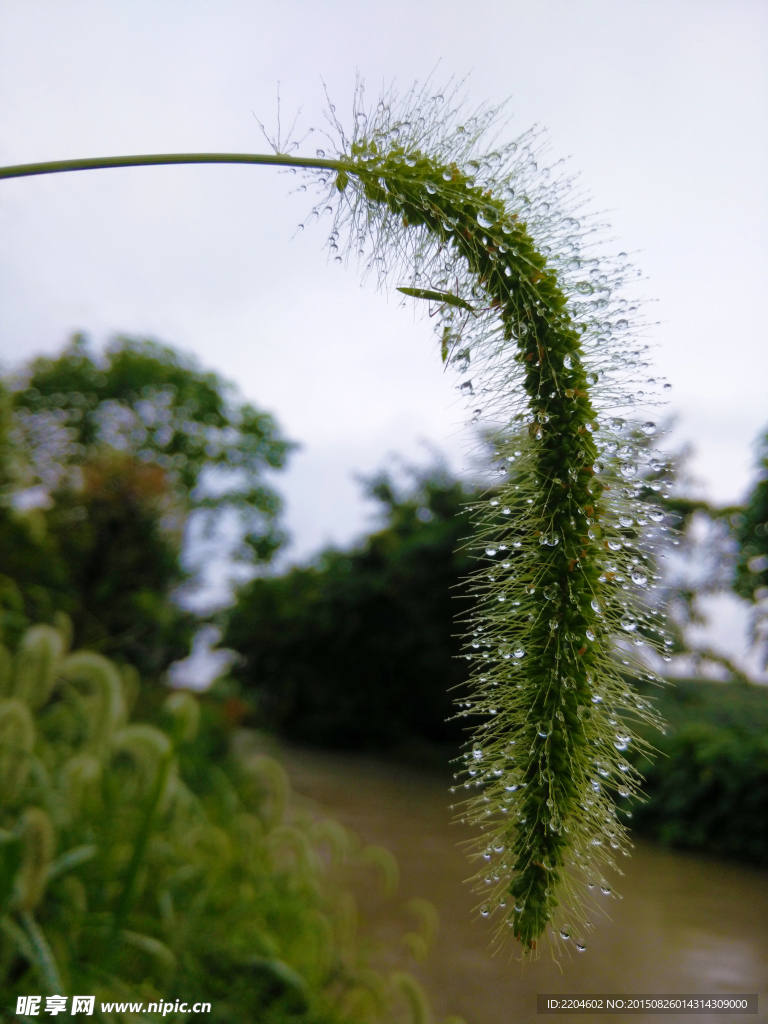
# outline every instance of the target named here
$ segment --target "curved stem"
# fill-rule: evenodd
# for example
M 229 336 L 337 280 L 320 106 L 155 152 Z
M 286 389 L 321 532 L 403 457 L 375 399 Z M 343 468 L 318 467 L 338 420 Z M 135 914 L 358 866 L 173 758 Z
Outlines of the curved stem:
M 14 165 L 0 168 L 0 179 L 5 179 L 86 170 L 128 167 L 181 164 L 246 164 L 334 170 L 334 171 L 349 170 L 352 166 L 350 162 L 317 158 L 307 158 L 282 154 L 216 153 L 196 153 L 172 154 L 152 154 L 89 158 Z
M 144 815 L 135 841 L 131 859 L 128 868 L 113 920 L 112 939 L 121 931 L 129 911 L 139 871 L 151 836 L 153 826 L 173 761 L 174 747 L 170 746 L 158 766 L 153 788 L 148 798 Z
M 51 995 L 57 995 L 62 993 L 63 989 L 57 965 L 53 954 L 43 932 L 31 911 L 27 910 L 22 912 L 20 916 L 35 955 L 37 967 L 42 981 Z

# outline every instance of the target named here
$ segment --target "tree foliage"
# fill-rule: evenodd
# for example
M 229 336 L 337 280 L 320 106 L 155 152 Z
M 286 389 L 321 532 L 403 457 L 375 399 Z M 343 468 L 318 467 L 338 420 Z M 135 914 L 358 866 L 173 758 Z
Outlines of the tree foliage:
M 644 773 L 646 800 L 630 803 L 633 826 L 656 840 L 669 845 L 763 865 L 768 864 L 768 688 L 759 685 L 740 686 L 712 680 L 680 679 L 660 697 L 660 710 L 668 724 L 665 736 L 653 738 L 662 755 L 653 762 L 641 759 L 639 767 Z
M 752 638 L 754 643 L 762 647 L 764 667 L 768 668 L 768 431 L 760 440 L 758 448 L 758 478 L 740 515 L 734 523 L 736 539 L 739 545 L 739 552 L 736 564 L 734 586 L 735 592 L 755 606 L 752 625 Z
M 418 474 L 411 489 L 400 490 L 386 473 L 368 481 L 368 494 L 377 500 L 386 523 L 352 550 L 327 549 L 311 566 L 290 569 L 283 577 L 258 577 L 239 591 L 235 605 L 226 612 L 222 644 L 237 651 L 241 657 L 231 671 L 245 692 L 255 696 L 260 720 L 293 740 L 351 749 L 412 750 L 417 746 L 459 745 L 464 729 L 454 721 L 451 688 L 466 679 L 467 671 L 454 619 L 467 606 L 465 581 L 473 562 L 462 545 L 468 531 L 467 504 L 475 495 L 442 470 Z
M 196 619 L 173 600 L 173 593 L 195 579 L 184 567 L 183 540 L 191 516 L 202 517 L 210 533 L 227 514 L 239 516 L 242 541 L 239 556 L 251 562 L 268 561 L 283 539 L 277 525 L 280 499 L 264 478 L 267 471 L 282 467 L 292 446 L 281 435 L 272 417 L 238 401 L 224 382 L 170 348 L 152 342 L 118 338 L 97 358 L 82 336 L 75 336 L 57 357 L 39 357 L 6 379 L 5 486 L 0 515 L 0 592 L 6 631 L 11 640 L 31 621 L 51 620 L 56 611 L 70 615 L 77 644 L 135 664 L 146 677 L 157 677 L 171 662 L 187 655 Z
M 35 358 L 15 381 L 12 399 L 18 440 L 29 454 L 35 481 L 55 487 L 65 473 L 105 447 L 134 456 L 139 462 L 160 466 L 167 475 L 169 487 L 185 513 L 201 509 L 212 518 L 229 509 L 238 513 L 243 521 L 246 544 L 241 554 L 267 560 L 283 540 L 274 525 L 281 502 L 264 478 L 265 471 L 282 468 L 293 445 L 282 437 L 272 416 L 237 400 L 230 385 L 173 349 L 150 340 L 117 338 L 107 346 L 101 359 L 93 355 L 83 335 L 75 335 L 59 356 Z

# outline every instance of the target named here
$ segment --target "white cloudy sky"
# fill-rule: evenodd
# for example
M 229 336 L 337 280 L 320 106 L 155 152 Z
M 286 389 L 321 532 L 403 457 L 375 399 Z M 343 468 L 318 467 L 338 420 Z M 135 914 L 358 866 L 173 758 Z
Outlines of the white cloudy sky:
M 741 499 L 752 477 L 752 442 L 768 421 L 768 338 L 765 330 L 768 7 L 762 0 L 385 0 L 66 0 L 0 0 L 0 164 L 132 152 L 265 149 L 253 114 L 274 125 L 276 84 L 280 81 L 284 116 L 301 106 L 304 126 L 322 124 L 322 77 L 341 112 L 349 104 L 357 73 L 373 93 L 392 79 L 405 88 L 437 67 L 437 81 L 468 75 L 471 100 L 510 101 L 515 133 L 535 123 L 548 127 L 553 157 L 569 156 L 599 210 L 607 210 L 621 248 L 633 253 L 646 274 L 658 368 L 673 384 L 670 411 L 679 416 L 676 439 L 696 447 L 691 467 L 708 497 L 723 502 Z M 236 382 L 246 397 L 275 412 L 286 433 L 304 446 L 281 481 L 297 558 L 328 540 L 343 542 L 364 528 L 367 512 L 352 474 L 376 469 L 391 451 L 424 462 L 426 441 L 463 465 L 462 416 L 453 379 L 442 374 L 430 327 L 325 259 L 320 230 L 293 235 L 307 208 L 307 196 L 289 196 L 291 180 L 269 168 L 188 167 L 107 171 L 0 182 L 0 358 L 7 364 L 57 348 L 72 330 L 85 330 L 100 344 L 113 332 L 150 335 L 196 353 L 202 362 Z

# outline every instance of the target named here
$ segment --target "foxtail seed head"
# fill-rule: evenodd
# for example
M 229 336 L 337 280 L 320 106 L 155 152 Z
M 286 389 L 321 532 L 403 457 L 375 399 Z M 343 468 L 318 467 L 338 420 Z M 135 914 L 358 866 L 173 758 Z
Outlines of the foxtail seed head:
M 34 712 L 45 704 L 55 684 L 62 654 L 64 649 L 64 640 L 59 630 L 47 625 L 38 625 L 30 628 L 24 635 L 15 656 L 14 682 L 13 695 L 26 702 Z
M 18 698 L 0 700 L 0 806 L 13 804 L 25 783 L 30 771 L 35 738 L 35 727 L 29 707 Z
M 22 910 L 34 910 L 43 895 L 47 879 L 47 873 L 52 861 L 55 850 L 55 838 L 53 826 L 46 812 L 36 807 L 30 807 L 25 812 L 21 822 L 21 835 L 23 850 L 20 877 L 19 902 Z
M 653 707 L 635 694 L 627 678 L 640 672 L 657 681 L 639 649 L 664 649 L 650 594 L 654 584 L 651 560 L 658 509 L 640 498 L 653 423 L 633 420 L 636 403 L 648 404 L 640 381 L 647 347 L 630 328 L 633 299 L 622 294 L 633 273 L 623 253 L 611 260 L 595 256 L 593 238 L 599 228 L 572 197 L 572 182 L 554 167 L 538 167 L 544 152 L 535 131 L 503 146 L 489 140 L 496 112 L 483 108 L 468 114 L 449 97 L 412 93 L 398 106 L 391 97 L 366 111 L 358 94 L 352 140 L 339 128 L 346 172 L 343 192 L 330 183 L 316 211 L 336 210 L 329 246 L 339 262 L 356 252 L 365 267 L 437 313 L 442 359 L 473 375 L 459 385 L 491 443 L 501 481 L 475 509 L 475 608 L 466 620 L 471 683 L 456 712 L 469 718 L 474 734 L 466 752 L 458 817 L 477 828 L 479 912 L 497 921 L 496 940 L 516 936 L 526 956 L 535 955 L 539 936 L 582 942 L 588 925 L 582 897 L 598 887 L 611 894 L 604 874 L 627 849 L 626 830 L 616 804 L 637 791 L 640 780 L 623 755 L 629 745 L 643 746 L 632 730 L 632 719 L 658 723 Z

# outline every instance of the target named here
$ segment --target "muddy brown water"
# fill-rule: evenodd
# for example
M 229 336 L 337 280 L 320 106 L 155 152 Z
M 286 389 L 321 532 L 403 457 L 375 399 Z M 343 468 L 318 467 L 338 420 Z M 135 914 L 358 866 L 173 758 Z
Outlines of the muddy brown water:
M 612 879 L 622 898 L 602 898 L 608 916 L 594 918 L 595 928 L 582 954 L 573 949 L 557 966 L 545 948 L 539 960 L 524 967 L 504 953 L 493 957 L 489 951 L 490 925 L 471 913 L 477 902 L 465 883 L 469 865 L 458 844 L 470 834 L 452 823 L 445 781 L 432 774 L 363 757 L 284 747 L 279 754 L 297 794 L 309 806 L 333 815 L 366 842 L 383 845 L 397 857 L 401 874 L 394 918 L 391 910 L 375 925 L 378 939 L 395 949 L 403 932 L 415 923 L 402 908 L 413 897 L 427 898 L 440 914 L 440 930 L 425 964 L 409 965 L 429 993 L 438 1023 L 451 1013 L 471 1024 L 542 1024 L 547 1021 L 580 1024 L 592 1021 L 627 1023 L 768 1021 L 768 872 L 668 850 L 637 840 L 631 858 L 621 860 L 625 877 Z M 725 994 L 760 993 L 758 1015 L 546 1015 L 536 1013 L 536 993 Z

